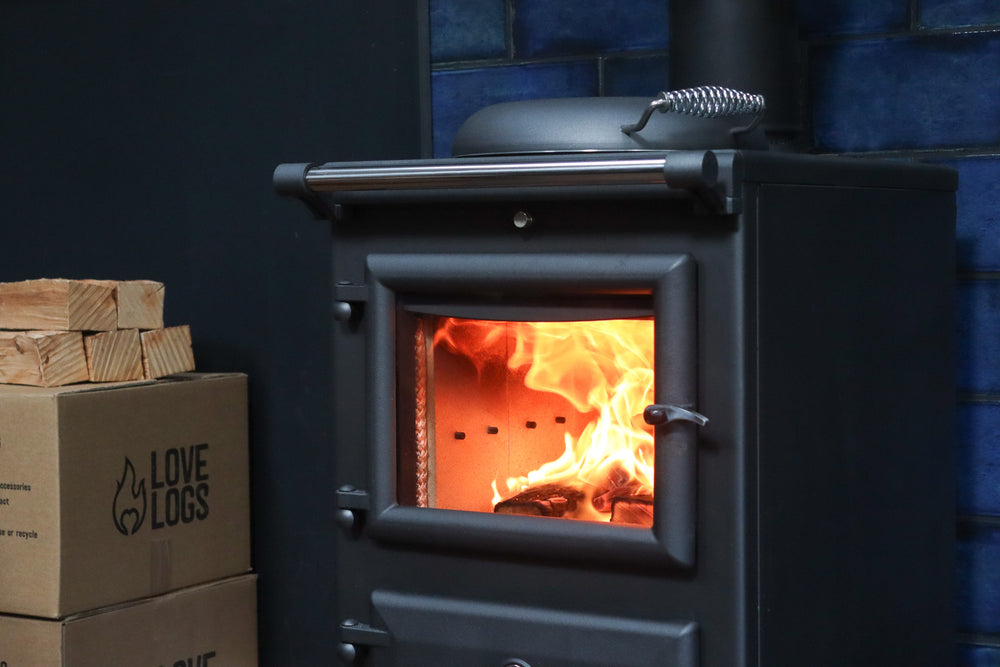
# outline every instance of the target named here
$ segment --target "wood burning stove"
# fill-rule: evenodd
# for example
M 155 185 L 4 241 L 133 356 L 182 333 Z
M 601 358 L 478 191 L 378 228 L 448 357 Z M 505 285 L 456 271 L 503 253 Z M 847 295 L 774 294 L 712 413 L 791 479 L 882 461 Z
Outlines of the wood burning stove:
M 280 165 L 275 185 L 333 223 L 335 422 L 339 528 L 335 642 L 344 661 L 361 665 L 524 667 L 613 666 L 707 667 L 817 665 L 945 665 L 951 658 L 952 443 L 952 329 L 954 174 L 942 168 L 723 148 L 492 156 L 442 160 Z

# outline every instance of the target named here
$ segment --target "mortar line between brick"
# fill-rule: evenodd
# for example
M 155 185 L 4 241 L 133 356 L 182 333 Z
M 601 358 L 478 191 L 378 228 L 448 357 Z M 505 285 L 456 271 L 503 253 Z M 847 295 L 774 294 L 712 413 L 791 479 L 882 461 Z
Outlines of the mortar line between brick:
M 457 71 L 472 69 L 510 67 L 526 65 L 542 65 L 594 61 L 598 59 L 619 59 L 624 60 L 654 57 L 668 57 L 668 52 L 664 50 L 631 50 L 606 53 L 594 53 L 532 58 L 496 58 L 465 60 L 443 61 L 431 64 L 431 68 L 434 72 Z
M 974 633 L 958 633 L 956 636 L 956 641 L 963 644 L 993 648 L 1000 648 L 1000 634 Z
M 826 46 L 865 41 L 884 41 L 907 40 L 972 35 L 987 35 L 1000 33 L 1000 24 L 985 24 L 976 26 L 971 26 L 932 28 L 916 28 L 911 30 L 908 25 L 897 30 L 877 32 L 841 33 L 808 36 L 805 41 L 811 46 Z
M 995 529 L 1000 527 L 1000 517 L 989 515 L 967 514 L 958 514 L 956 518 L 956 522 L 959 528 L 963 528 L 986 527 Z
M 957 392 L 957 398 L 959 405 L 992 405 L 996 404 L 1000 405 L 1000 393 L 982 392 Z
M 506 57 L 508 61 L 513 61 L 515 57 L 514 36 L 514 15 L 515 11 L 514 4 L 514 0 L 506 0 L 505 5 L 505 37 Z

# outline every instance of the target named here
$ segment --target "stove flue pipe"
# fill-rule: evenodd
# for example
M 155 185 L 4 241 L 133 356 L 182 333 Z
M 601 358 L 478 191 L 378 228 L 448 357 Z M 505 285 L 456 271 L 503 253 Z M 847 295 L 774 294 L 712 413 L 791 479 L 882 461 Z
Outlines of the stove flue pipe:
M 674 90 L 705 85 L 717 85 L 765 95 L 767 110 L 762 126 L 773 148 L 791 150 L 802 148 L 805 141 L 803 67 L 804 53 L 799 40 L 793 0 L 668 0 L 670 11 L 670 85 Z

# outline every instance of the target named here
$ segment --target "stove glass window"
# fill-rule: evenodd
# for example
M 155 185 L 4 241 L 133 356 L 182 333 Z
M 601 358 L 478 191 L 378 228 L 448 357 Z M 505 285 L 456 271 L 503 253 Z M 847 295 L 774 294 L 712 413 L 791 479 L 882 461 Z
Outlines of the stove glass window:
M 502 321 L 415 314 L 407 318 L 406 334 L 397 338 L 398 375 L 398 498 L 402 505 L 489 513 L 536 516 L 647 527 L 653 524 L 654 430 L 643 421 L 643 408 L 654 403 L 654 320 L 650 317 L 572 321 Z

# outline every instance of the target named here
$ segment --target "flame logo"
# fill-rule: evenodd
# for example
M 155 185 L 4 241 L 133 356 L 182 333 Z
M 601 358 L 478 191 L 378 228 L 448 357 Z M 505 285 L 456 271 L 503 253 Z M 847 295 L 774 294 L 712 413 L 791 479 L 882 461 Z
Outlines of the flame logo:
M 146 512 L 146 499 L 145 480 L 137 480 L 135 470 L 130 460 L 126 456 L 124 468 L 121 480 L 117 482 L 117 489 L 113 504 L 113 519 L 115 526 L 120 533 L 127 536 L 136 533 L 143 523 Z

